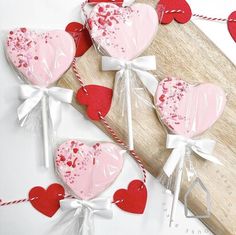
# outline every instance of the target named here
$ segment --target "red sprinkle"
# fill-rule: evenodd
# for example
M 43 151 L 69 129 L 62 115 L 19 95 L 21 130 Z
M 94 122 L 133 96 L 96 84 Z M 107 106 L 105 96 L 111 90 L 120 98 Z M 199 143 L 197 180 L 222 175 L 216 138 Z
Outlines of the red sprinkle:
M 60 157 L 60 161 L 65 161 L 65 158 L 62 154 Z
M 163 102 L 165 101 L 164 97 L 165 99 L 165 95 L 162 94 L 159 98 L 160 101 Z
M 101 12 L 105 11 L 104 10 L 104 8 L 103 7 L 99 7 L 98 11 Z
M 73 164 L 72 167 L 75 168 L 76 167 L 76 163 L 77 159 L 76 157 L 74 161 L 73 160 Z
M 20 28 L 21 32 L 25 33 L 27 30 L 26 28 L 21 28 L 21 30 Z

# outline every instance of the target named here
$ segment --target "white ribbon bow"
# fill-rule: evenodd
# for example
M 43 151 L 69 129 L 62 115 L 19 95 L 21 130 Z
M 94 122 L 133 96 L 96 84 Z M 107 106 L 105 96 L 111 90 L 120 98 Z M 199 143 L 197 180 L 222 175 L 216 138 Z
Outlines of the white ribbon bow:
M 59 124 L 61 115 L 60 116 L 61 109 L 61 105 L 60 107 L 61 102 L 67 103 L 71 103 L 73 95 L 73 91 L 69 89 L 60 88 L 58 87 L 46 88 L 42 88 L 37 86 L 25 85 L 21 85 L 20 90 L 22 99 L 26 99 L 24 103 L 19 106 L 17 110 L 18 115 L 18 119 L 24 123 L 24 121 L 35 106 L 41 101 L 44 96 L 48 96 L 48 101 L 50 116 L 52 123 L 53 127 L 57 128 Z
M 105 218 L 112 218 L 113 214 L 111 201 L 109 199 L 101 198 L 98 198 L 87 201 L 85 200 L 73 199 L 66 199 L 60 200 L 60 206 L 63 212 L 64 211 L 68 211 L 75 210 L 74 217 L 77 216 L 75 219 L 77 220 L 78 226 L 79 231 L 78 235 L 93 235 L 94 233 L 94 226 L 93 215 L 98 215 Z
M 214 140 L 206 139 L 195 140 L 179 135 L 169 135 L 171 134 L 167 135 L 166 148 L 171 149 L 173 149 L 168 159 L 163 168 L 164 172 L 169 178 L 174 171 L 181 158 L 185 156 L 186 150 L 187 147 L 191 149 L 195 154 L 201 157 L 206 160 L 210 161 L 214 163 L 222 165 L 222 163 L 215 157 L 211 155 L 213 151 L 215 146 L 215 142 Z
M 106 56 L 102 56 L 102 70 L 105 71 L 118 71 L 116 74 L 116 80 L 122 78 L 123 74 L 124 74 L 125 70 L 129 70 L 134 71 L 142 82 L 152 95 L 154 95 L 158 82 L 154 76 L 154 75 L 146 71 L 155 70 L 156 70 L 156 60 L 155 56 L 147 56 L 139 57 L 133 60 L 129 61 L 128 61 L 121 59 Z

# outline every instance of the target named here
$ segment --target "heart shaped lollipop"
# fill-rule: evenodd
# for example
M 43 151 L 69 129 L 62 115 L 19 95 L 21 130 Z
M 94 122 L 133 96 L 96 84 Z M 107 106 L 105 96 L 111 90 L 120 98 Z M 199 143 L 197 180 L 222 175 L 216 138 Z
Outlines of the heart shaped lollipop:
M 77 196 L 82 199 L 89 199 L 93 198 L 100 193 L 106 189 L 116 178 L 119 174 L 122 168 L 123 164 L 123 155 L 124 151 L 118 146 L 112 143 L 97 143 L 92 146 L 89 146 L 82 142 L 78 140 L 69 140 L 61 145 L 58 149 L 56 155 L 56 167 L 59 175 L 62 180 L 69 189 Z
M 126 8 L 118 7 L 117 5 L 110 3 L 98 3 L 93 9 L 89 17 L 88 22 L 90 33 L 92 38 L 99 49 L 102 53 L 110 56 L 118 58 L 122 58 L 128 60 L 135 58 L 141 54 L 151 43 L 154 37 L 158 27 L 158 19 L 157 14 L 154 8 L 149 5 L 145 4 L 138 3 Z
M 223 90 L 219 87 L 213 84 L 208 83 L 197 85 L 191 85 L 186 82 L 182 80 L 171 77 L 168 77 L 161 81 L 158 86 L 155 96 L 155 104 L 160 115 L 161 119 L 171 132 L 188 137 L 193 137 L 199 135 L 212 126 L 215 122 L 221 115 L 224 109 L 226 102 L 226 96 Z
M 75 44 L 73 38 L 66 32 L 62 30 L 58 30 L 50 31 L 43 33 L 37 33 L 26 28 L 19 28 L 13 31 L 10 31 L 7 39 L 6 50 L 8 56 L 10 60 L 18 72 L 23 75 L 24 79 L 28 81 L 30 84 L 37 85 L 42 87 L 46 87 L 57 81 L 62 75 L 70 66 L 73 60 L 75 53 Z

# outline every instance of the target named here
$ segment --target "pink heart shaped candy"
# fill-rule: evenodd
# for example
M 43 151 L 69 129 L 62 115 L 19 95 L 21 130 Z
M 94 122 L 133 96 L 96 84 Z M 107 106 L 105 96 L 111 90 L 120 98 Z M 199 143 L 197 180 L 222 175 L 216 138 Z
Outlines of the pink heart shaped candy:
M 135 58 L 141 54 L 151 43 L 156 33 L 158 26 L 158 17 L 156 12 L 154 8 L 149 5 L 140 3 L 134 4 L 130 7 L 123 8 L 111 3 L 100 3 L 95 6 L 90 14 L 88 21 L 91 37 L 94 41 L 99 50 L 104 54 L 114 57 L 129 60 Z
M 94 145 L 90 146 L 81 141 L 77 140 L 69 140 L 58 147 L 56 154 L 56 168 L 59 175 L 61 179 L 68 188 L 77 196 L 82 199 L 86 199 L 87 200 L 93 198 L 105 190 L 116 179 L 120 172 L 122 168 L 123 164 L 123 158 L 124 150 L 115 144 L 106 142 L 100 143 L 95 143 Z
M 160 115 L 161 119 L 171 132 L 188 137 L 198 136 L 213 125 L 221 115 L 224 109 L 226 102 L 226 96 L 224 91 L 220 87 L 210 83 L 205 83 L 198 85 L 191 85 L 186 82 L 182 80 L 171 77 L 168 77 L 161 81 L 158 86 L 155 96 L 155 103 L 157 110 Z
M 19 28 L 12 31 L 10 31 L 7 39 L 6 48 L 6 52 L 9 59 L 12 63 L 18 72 L 23 75 L 24 79 L 31 84 L 46 87 L 57 81 L 66 71 L 70 66 L 72 62 L 75 55 L 75 44 L 73 38 L 66 32 L 62 30 L 58 30 L 48 31 L 43 33 L 39 33 L 30 30 L 26 28 Z

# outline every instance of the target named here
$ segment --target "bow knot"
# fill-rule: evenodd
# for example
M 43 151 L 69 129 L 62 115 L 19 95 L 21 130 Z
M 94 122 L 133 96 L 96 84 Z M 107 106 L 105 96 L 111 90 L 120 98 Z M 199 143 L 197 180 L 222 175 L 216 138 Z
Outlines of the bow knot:
M 42 91 L 43 93 L 48 95 L 49 93 L 49 89 L 47 88 L 42 88 L 38 87 L 38 89 Z
M 81 219 L 82 217 L 82 222 L 78 220 L 77 217 L 75 218 L 79 224 L 79 231 L 78 235 L 92 235 L 94 234 L 94 230 L 93 215 L 98 215 L 104 218 L 112 218 L 113 214 L 112 209 L 112 204 L 110 200 L 109 199 L 101 198 L 97 198 L 87 201 L 88 200 L 70 199 L 66 199 L 60 200 L 60 206 L 63 212 L 64 211 L 75 210 L 74 217 L 78 215 Z
M 125 62 L 125 69 L 130 70 L 132 70 L 132 65 L 130 61 L 126 61 L 128 62 Z M 121 68 L 122 70 L 122 67 Z
M 186 142 L 187 146 L 192 147 L 192 146 L 196 145 L 196 141 L 192 139 L 187 139 Z
M 127 61 L 123 59 L 115 58 L 106 56 L 102 56 L 102 70 L 105 71 L 117 71 L 116 76 L 116 81 L 122 78 L 125 71 L 127 70 L 135 72 L 139 78 L 149 91 L 150 93 L 154 95 L 158 82 L 154 76 L 154 75 L 147 71 L 156 70 L 156 60 L 155 56 L 147 56 L 139 57 L 130 61 Z
M 176 167 L 179 162 L 185 155 L 187 150 L 189 149 L 195 153 L 197 157 L 198 156 L 204 159 L 212 162 L 221 165 L 221 162 L 215 157 L 211 155 L 213 151 L 215 146 L 215 142 L 214 140 L 206 139 L 199 139 L 199 140 L 183 137 L 185 136 L 177 135 L 169 135 L 171 134 L 167 135 L 166 146 L 169 149 L 173 149 L 168 159 L 163 168 L 163 169 L 165 173 L 168 177 L 173 173 Z
M 19 120 L 22 121 L 22 126 L 28 115 L 37 105 L 43 98 L 45 96 L 47 96 L 50 115 L 53 127 L 57 127 L 59 123 L 60 119 L 61 105 L 60 107 L 61 102 L 67 103 L 71 103 L 73 95 L 73 91 L 69 89 L 59 88 L 61 87 L 44 88 L 36 86 L 28 85 L 21 85 L 20 89 L 21 97 L 26 100 L 18 107 L 17 111 Z

